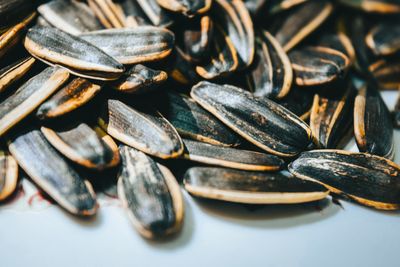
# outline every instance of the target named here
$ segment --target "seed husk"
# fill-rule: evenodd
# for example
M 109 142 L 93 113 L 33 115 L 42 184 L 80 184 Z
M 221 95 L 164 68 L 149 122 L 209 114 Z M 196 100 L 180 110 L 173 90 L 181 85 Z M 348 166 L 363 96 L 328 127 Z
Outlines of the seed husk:
M 196 72 L 196 67 L 192 65 L 191 59 L 178 47 L 180 46 L 175 46 L 174 52 L 168 65 L 169 67 L 168 76 L 178 83 L 186 85 L 192 85 L 202 79 Z
M 14 134 L 9 141 L 9 150 L 20 166 L 40 188 L 56 201 L 59 205 L 72 214 L 84 216 L 94 215 L 97 209 L 96 198 L 93 190 L 90 184 L 78 174 L 46 140 L 43 135 L 39 130 L 30 128 Z
M 0 149 L 0 201 L 2 201 L 9 197 L 16 190 L 18 179 L 18 167 L 17 163 L 13 157 L 6 151 L 1 148 Z
M 58 127 L 41 127 L 41 131 L 45 137 L 47 141 L 63 155 L 72 161 L 82 166 L 90 169 L 101 170 L 108 168 L 115 167 L 119 162 L 118 146 L 109 138 L 102 139 L 90 126 L 84 123 L 76 123 L 70 125 Z
M 300 157 L 289 165 L 289 171 L 298 178 L 317 182 L 327 187 L 332 193 L 344 195 L 364 205 L 384 210 L 392 210 L 400 208 L 400 167 L 393 162 L 385 158 L 365 153 L 353 153 L 341 150 L 316 150 L 303 153 Z
M 325 92 L 319 93 L 315 95 L 311 112 L 310 121 L 310 125 L 314 138 L 315 143 L 321 148 L 335 148 L 346 134 L 351 126 L 351 122 L 355 93 L 354 87 L 348 82 L 345 82 L 334 85 Z M 340 87 L 337 89 L 334 87 Z
M 292 8 L 309 0 L 270 0 L 268 4 L 268 10 L 271 15 L 277 14 L 278 13 Z
M 389 111 L 387 107 L 376 88 L 370 86 L 365 86 L 358 91 L 354 106 L 354 132 L 357 145 L 360 151 L 392 159 L 394 158 L 393 127 Z
M 191 194 L 197 197 L 220 200 L 237 203 L 254 204 L 292 204 L 309 202 L 323 199 L 330 193 L 327 189 L 316 183 L 298 179 L 288 174 L 282 172 L 270 173 L 242 171 L 224 168 L 198 167 L 192 167 L 186 173 L 184 179 L 184 185 L 186 190 Z
M 54 119 L 69 113 L 84 105 L 96 96 L 101 90 L 101 86 L 90 81 L 86 79 L 77 77 L 79 78 L 72 78 L 72 80 L 60 89 L 57 93 L 52 96 L 39 107 L 36 113 L 36 116 L 41 119 Z
M 148 25 L 152 25 L 151 21 L 148 18 L 145 14 L 142 9 L 136 1 L 126 0 L 120 3 L 121 6 L 125 15 L 125 21 L 126 27 L 134 27 Z
M 84 3 L 74 0 L 69 1 L 67 0 L 53 0 L 44 4 L 43 4 L 38 7 L 38 11 L 43 18 L 53 26 L 71 34 L 76 35 L 85 32 L 99 30 L 103 28 L 94 14 L 90 8 Z
M 368 46 L 374 53 L 375 55 L 380 56 L 387 56 L 392 55 L 400 51 L 400 23 L 395 24 L 391 23 L 381 23 L 374 27 L 368 34 L 365 39 Z
M 0 16 L 2 19 L 0 23 L 0 33 L 12 26 L 16 24 L 33 12 L 34 6 L 33 1 L 19 0 L 9 0 L 5 1 L 2 1 L 1 5 L 0 6 Z
M 115 99 L 107 99 L 106 108 L 99 119 L 100 126 L 110 135 L 121 142 L 153 156 L 165 159 L 178 157 L 182 154 L 183 150 L 182 140 L 172 125 L 157 111 L 148 108 L 140 107 L 139 104 L 131 105 Z
M 392 116 L 393 114 L 393 126 L 397 129 L 399 129 L 400 127 L 400 90 L 399 88 L 399 93 L 398 95 L 396 104 Z
M 171 26 L 173 24 L 173 20 L 169 14 L 163 9 L 160 6 L 157 2 L 157 0 L 136 0 L 137 4 L 141 7 L 143 11 L 154 26 L 167 27 Z
M 329 16 L 333 10 L 333 6 L 331 2 L 325 1 L 307 1 L 292 12 L 281 25 L 280 29 L 276 32 L 275 36 L 278 42 L 281 44 L 285 51 L 289 51 L 293 48 L 308 36 L 320 26 Z
M 400 90 L 400 60 L 396 59 L 390 60 L 382 59 L 377 61 L 369 66 L 369 70 L 374 78 L 378 84 L 379 89 L 384 90 Z
M 11 128 L 28 115 L 61 86 L 69 77 L 69 73 L 66 69 L 49 67 L 26 82 L 16 91 L 6 98 L 0 103 L 0 136 L 2 135 Z
M 216 146 L 197 141 L 193 141 L 186 139 L 182 139 L 185 146 L 185 150 L 182 157 L 189 160 L 206 164 L 230 168 L 253 171 L 277 171 L 283 168 L 284 161 L 276 156 L 268 154 L 253 151 L 224 147 Z
M 219 146 L 237 146 L 241 143 L 240 138 L 222 123 L 211 114 L 202 108 L 192 99 L 184 95 L 175 93 L 172 91 L 168 91 L 166 95 L 166 107 L 164 107 L 160 110 L 166 118 L 177 130 L 180 136 Z
M 188 17 L 192 17 L 196 15 L 204 14 L 205 13 L 210 9 L 212 2 L 212 0 L 157 0 L 157 2 L 161 7 L 173 12 L 179 13 L 184 15 Z
M 31 69 L 35 62 L 35 59 L 31 57 L 29 57 L 18 60 L 10 65 L 7 66 L 0 70 L 0 93 L 6 90 L 12 84 L 20 79 Z
M 296 84 L 300 86 L 310 86 L 326 84 L 335 80 L 340 77 L 343 77 L 350 65 L 350 62 L 346 55 L 341 52 L 331 48 L 318 46 L 310 46 L 294 50 L 289 53 L 289 56 L 295 76 Z
M 120 79 L 113 83 L 112 87 L 117 90 L 125 93 L 140 94 L 149 92 L 153 90 L 166 81 L 168 77 L 167 73 L 163 71 L 155 70 L 140 64 L 138 64 L 131 67 Z
M 98 18 L 101 23 L 107 28 L 122 28 L 126 26 L 124 22 L 125 22 L 125 17 L 124 19 L 123 12 L 119 9 L 118 5 L 111 0 L 89 0 L 88 3 L 90 7 Z
M 311 131 L 307 124 L 290 111 L 276 103 L 268 99 L 259 99 L 255 97 L 249 92 L 234 86 L 212 84 L 208 82 L 200 82 L 191 89 L 191 97 L 199 104 L 244 138 L 269 153 L 284 157 L 289 157 L 294 156 L 305 150 L 311 142 Z
M 157 163 L 143 153 L 132 148 L 121 145 L 120 150 L 122 165 L 118 183 L 118 195 L 128 213 L 130 219 L 137 231 L 145 238 L 158 238 L 175 233 L 181 228 L 183 220 L 184 210 L 183 198 L 178 184 L 172 173 L 165 167 Z
M 91 32 L 80 35 L 81 38 L 98 47 L 108 54 L 116 59 L 122 64 L 134 64 L 160 60 L 168 56 L 172 51 L 174 44 L 174 36 L 171 31 L 159 27 L 147 26 L 140 26 L 142 27 L 119 29 L 110 29 Z
M 339 32 L 335 34 L 326 34 L 322 36 L 318 42 L 318 46 L 328 47 L 341 52 L 347 56 L 351 66 L 355 61 L 356 56 L 355 54 L 355 50 L 353 46 L 352 42 L 343 32 Z
M 310 90 L 301 88 L 297 86 L 292 86 L 291 91 L 290 89 L 289 94 L 282 99 L 277 100 L 277 103 L 288 109 L 304 121 L 305 121 L 310 117 L 312 105 L 313 104 L 314 92 Z
M 221 27 L 223 32 L 228 36 L 237 52 L 239 63 L 239 68 L 241 69 L 250 66 L 253 61 L 255 50 L 255 37 L 252 20 L 244 4 L 241 0 L 215 0 L 213 10 L 212 8 L 213 16 L 213 20 Z
M 123 66 L 113 58 L 101 50 L 82 39 L 57 29 L 48 27 L 36 26 L 29 29 L 24 42 L 25 48 L 35 57 L 51 65 L 59 65 L 65 67 L 72 73 L 80 77 L 91 78 L 101 80 L 114 80 L 119 78 L 125 70 Z
M 254 95 L 258 97 L 268 97 L 278 99 L 285 97 L 289 92 L 292 84 L 293 74 L 291 64 L 288 57 L 281 46 L 269 32 L 262 32 L 256 42 L 258 48 L 251 72 L 250 76 Z
M 354 8 L 357 8 L 367 12 L 386 14 L 399 14 L 400 12 L 400 3 L 396 0 L 340 0 L 341 3 L 350 6 Z

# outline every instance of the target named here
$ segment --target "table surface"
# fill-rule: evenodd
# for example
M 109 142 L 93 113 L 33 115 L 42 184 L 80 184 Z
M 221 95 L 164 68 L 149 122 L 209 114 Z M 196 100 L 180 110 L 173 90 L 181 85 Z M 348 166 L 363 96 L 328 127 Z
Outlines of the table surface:
M 330 197 L 323 201 L 304 205 L 270 206 L 262 206 L 254 209 L 241 205 L 194 199 L 184 192 L 185 204 L 185 221 L 181 233 L 168 240 L 155 242 L 142 239 L 134 230 L 117 200 L 110 199 L 102 200 L 100 212 L 95 218 L 88 220 L 77 219 L 53 205 L 35 198 L 35 190 L 28 182 L 24 180 L 25 194 L 7 205 L 0 205 L 0 266 L 75 266 L 223 266 L 399 266 L 397 254 L 400 247 L 399 212 L 382 212 L 340 200 L 342 207 L 332 203 Z M 393 107 L 397 97 L 397 92 L 385 92 L 383 96 L 389 107 Z M 395 131 L 396 162 L 400 164 L 400 131 Z M 358 151 L 352 139 L 345 149 Z

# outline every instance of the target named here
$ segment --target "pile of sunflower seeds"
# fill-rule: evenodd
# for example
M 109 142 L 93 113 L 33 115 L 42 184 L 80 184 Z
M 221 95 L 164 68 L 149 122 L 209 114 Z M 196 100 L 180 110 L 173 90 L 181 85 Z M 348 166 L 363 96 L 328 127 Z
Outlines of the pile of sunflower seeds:
M 140 234 L 147 238 L 163 237 L 180 230 L 184 216 L 184 203 L 179 182 L 183 177 L 183 188 L 195 197 L 250 204 L 295 204 L 321 200 L 330 193 L 376 209 L 395 210 L 400 208 L 400 167 L 391 161 L 394 156 L 393 128 L 400 125 L 400 101 L 392 114 L 381 98 L 380 90 L 400 90 L 400 2 L 396 0 L 246 0 L 58 0 L 46 1 L 0 0 L 0 200 L 10 199 L 17 187 L 19 171 L 23 171 L 40 189 L 66 211 L 79 216 L 93 216 L 98 207 L 94 188 L 101 178 L 115 182 L 121 200 L 131 221 Z M 354 135 L 360 153 L 339 150 Z

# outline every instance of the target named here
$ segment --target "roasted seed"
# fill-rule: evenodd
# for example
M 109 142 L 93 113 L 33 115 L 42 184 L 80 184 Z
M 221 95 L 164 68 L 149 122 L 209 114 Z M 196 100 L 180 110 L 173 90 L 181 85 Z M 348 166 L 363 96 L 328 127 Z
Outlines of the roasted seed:
M 2 135 L 11 128 L 28 115 L 53 93 L 68 79 L 69 75 L 68 71 L 66 69 L 49 67 L 42 72 L 29 80 L 16 91 L 5 99 L 0 104 L 0 136 Z
M 340 2 L 346 5 L 363 10 L 367 12 L 379 13 L 386 14 L 399 14 L 400 12 L 400 3 L 396 0 L 340 0 Z
M 34 6 L 34 1 L 18 0 L 8 0 L 6 1 L 2 1 L 0 5 L 0 17 L 2 18 L 0 24 L 0 33 L 6 29 L 16 24 L 21 21 L 26 17 L 33 12 Z
M 381 59 L 374 63 L 369 66 L 369 70 L 374 78 L 378 84 L 379 89 L 386 90 L 400 90 L 400 60 L 396 59 L 390 60 Z
M 206 12 L 210 9 L 212 2 L 212 0 L 163 0 L 157 0 L 157 3 L 162 7 L 173 12 L 184 14 L 185 16 L 192 17 L 196 15 L 202 14 Z
M 121 28 L 125 27 L 125 19 L 123 15 L 123 12 L 119 10 L 118 5 L 111 0 L 89 0 L 88 3 L 91 8 L 96 15 L 99 19 L 102 24 L 107 28 Z
M 47 193 L 51 197 L 62 207 L 73 214 L 86 216 L 95 214 L 97 207 L 95 196 L 90 184 L 85 180 L 73 169 L 69 165 L 66 160 L 64 160 L 60 154 L 58 154 L 46 140 L 39 130 L 33 129 L 26 129 L 22 132 L 17 133 L 9 140 L 9 149 L 11 153 L 17 161 L 19 165 L 41 189 Z
M 305 150 L 311 144 L 311 131 L 307 124 L 290 111 L 276 103 L 268 99 L 258 99 L 248 92 L 233 86 L 212 84 L 208 82 L 201 82 L 193 87 L 191 93 L 192 98 L 203 107 L 244 138 L 259 147 L 270 153 L 280 156 L 287 157 L 294 156 Z
M 173 25 L 173 21 L 171 17 L 165 10 L 161 8 L 157 2 L 157 0 L 136 0 L 137 4 L 139 4 L 143 11 L 154 26 L 167 27 L 171 26 L 172 23 Z
M 6 151 L 0 148 L 0 201 L 2 201 L 7 198 L 16 190 L 18 179 L 18 167 L 17 163 L 13 157 Z
M 354 63 L 356 55 L 355 54 L 355 50 L 351 41 L 344 33 L 340 32 L 336 34 L 326 34 L 322 36 L 318 42 L 318 46 L 328 47 L 341 52 L 347 56 L 350 62 L 350 65 Z
M 146 238 L 157 238 L 172 234 L 176 232 L 181 228 L 184 214 L 184 207 L 183 198 L 178 184 L 172 173 L 165 167 L 158 164 L 143 153 L 127 146 L 120 146 L 120 150 L 122 165 L 118 183 L 118 195 L 126 209 L 131 221 L 139 233 Z
M 251 204 L 291 204 L 309 202 L 323 199 L 330 193 L 327 189 L 317 183 L 301 180 L 283 172 L 272 173 L 252 172 L 221 168 L 194 167 L 188 170 L 185 175 L 184 182 L 185 189 L 191 194 L 197 197 L 220 200 L 231 202 Z
M 300 157 L 289 165 L 289 171 L 297 177 L 303 179 L 317 182 L 327 187 L 331 192 L 347 196 L 355 201 L 367 206 L 373 207 L 377 209 L 392 210 L 400 208 L 400 167 L 393 162 L 384 158 L 364 153 L 353 153 L 341 150 L 316 150 L 303 153 Z
M 297 86 L 293 86 L 289 92 L 289 94 L 282 99 L 277 100 L 277 103 L 288 109 L 300 118 L 305 121 L 310 117 L 314 94 L 311 90 L 300 88 Z
M 27 57 L 29 58 L 24 58 L 15 62 L 12 64 L 0 70 L 0 93 L 7 89 L 7 87 L 8 87 L 21 78 L 31 69 L 35 61 L 35 59 L 31 57 Z

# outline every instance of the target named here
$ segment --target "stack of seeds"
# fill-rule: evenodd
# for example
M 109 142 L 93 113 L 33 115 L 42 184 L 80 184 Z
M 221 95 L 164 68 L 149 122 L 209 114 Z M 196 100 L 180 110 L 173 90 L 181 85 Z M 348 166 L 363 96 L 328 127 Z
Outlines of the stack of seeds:
M 148 238 L 160 237 L 179 231 L 184 217 L 184 205 L 179 183 L 168 168 L 172 162 L 184 169 L 187 161 L 192 161 L 183 178 L 183 186 L 192 196 L 248 204 L 287 204 L 317 201 L 332 193 L 377 209 L 392 210 L 400 208 L 400 167 L 394 163 L 393 122 L 400 123 L 400 103 L 392 116 L 382 99 L 379 90 L 400 89 L 400 2 L 392 0 L 345 0 L 341 1 L 301 0 L 248 1 L 234 0 L 60 0 L 46 1 L 0 0 L 0 51 L 0 201 L 10 197 L 17 186 L 19 166 L 33 182 L 60 206 L 72 214 L 89 217 L 97 211 L 96 197 L 92 187 L 104 173 L 116 173 L 118 194 L 132 222 L 141 235 Z M 360 153 L 339 150 L 354 134 Z

